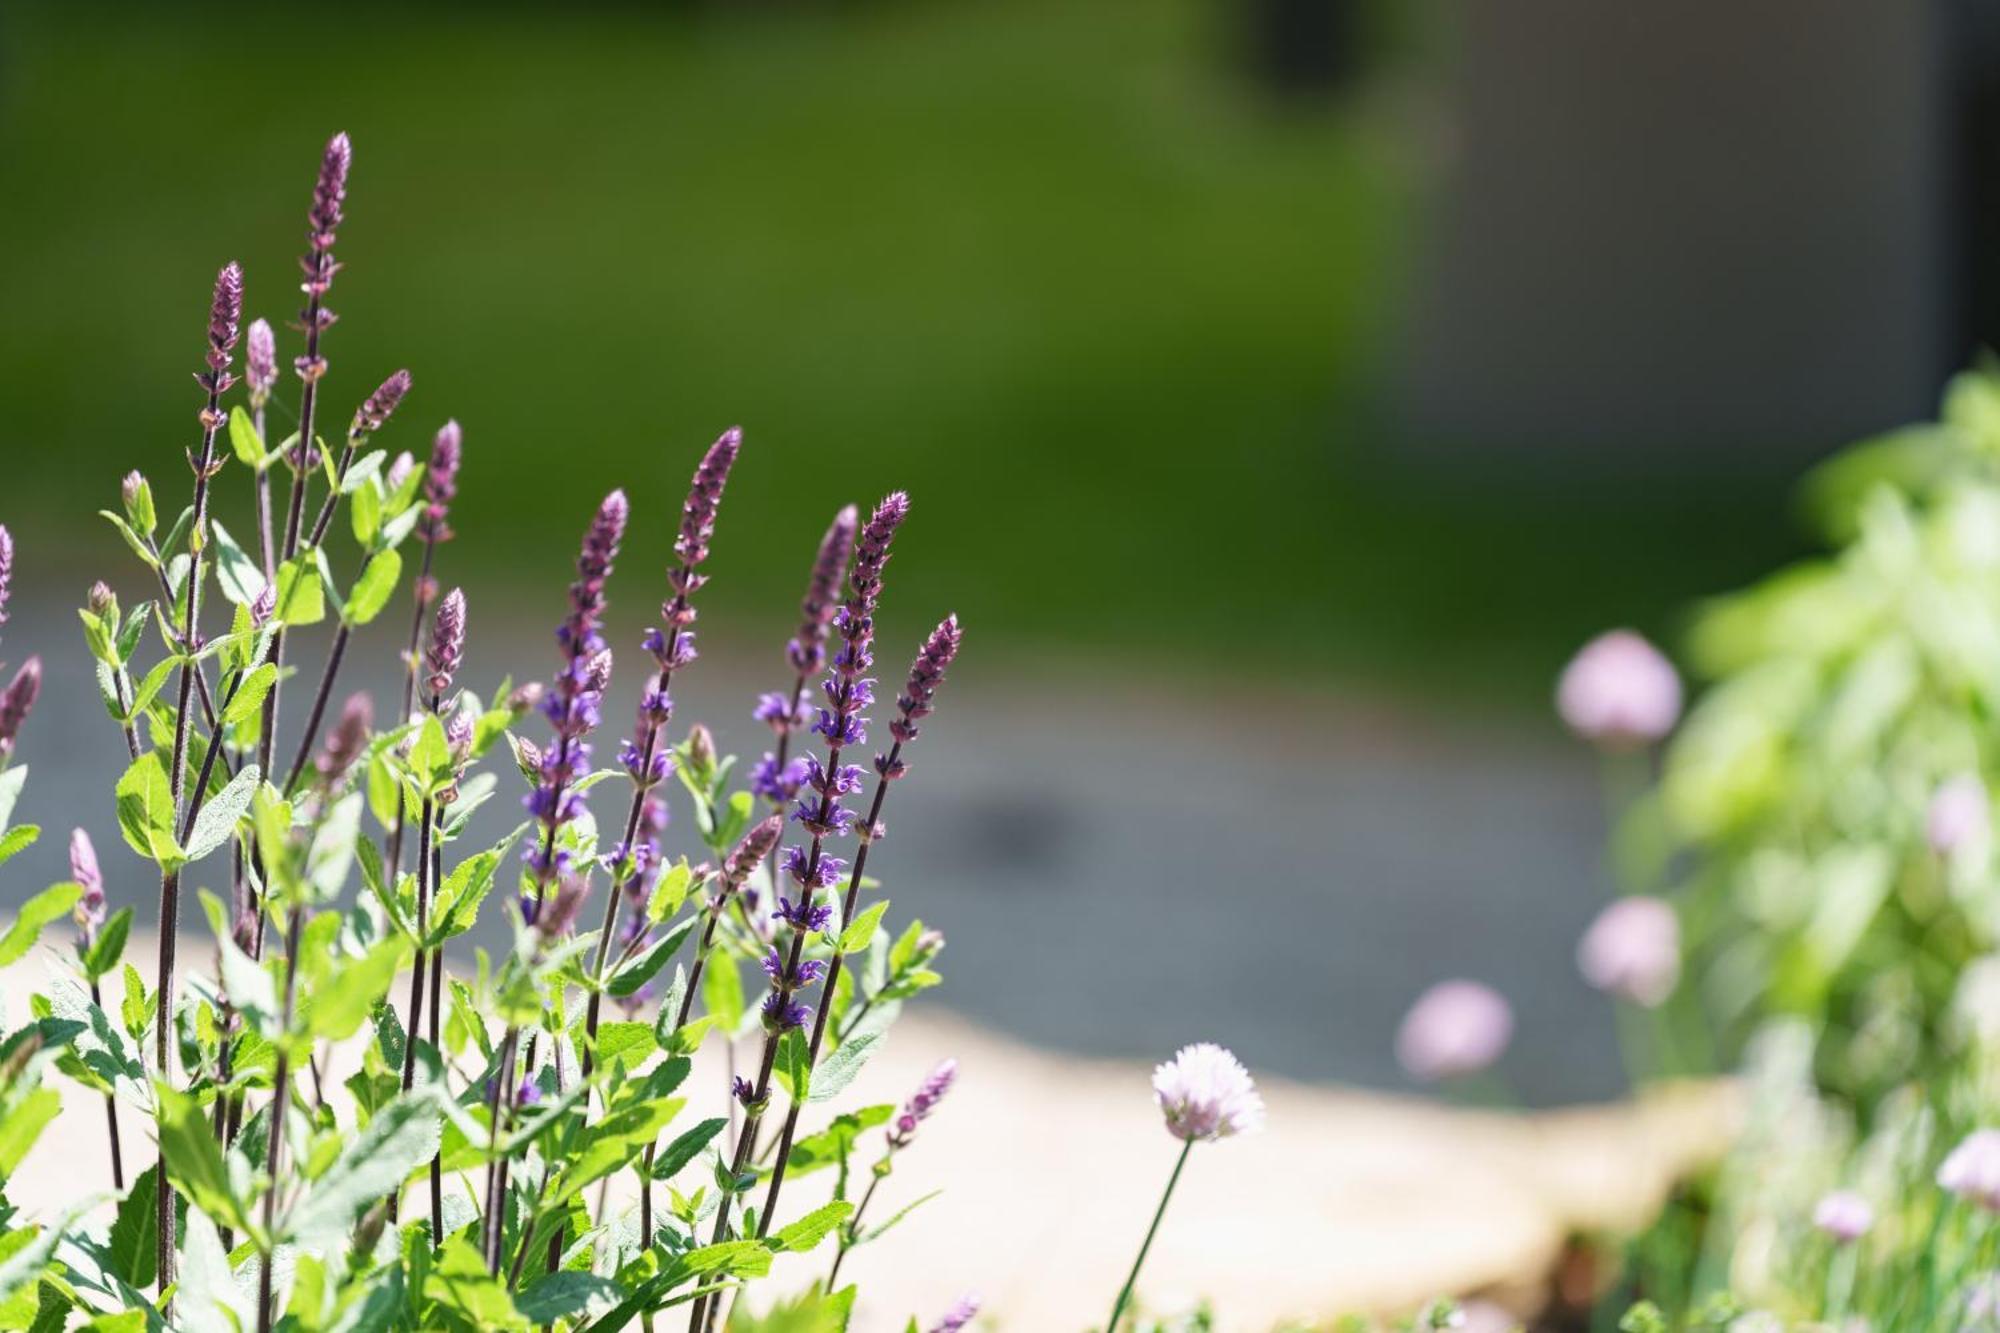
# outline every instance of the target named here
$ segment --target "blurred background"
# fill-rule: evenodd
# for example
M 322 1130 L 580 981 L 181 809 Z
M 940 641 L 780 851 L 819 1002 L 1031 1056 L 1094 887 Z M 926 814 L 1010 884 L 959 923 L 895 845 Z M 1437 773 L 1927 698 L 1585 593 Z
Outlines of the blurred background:
M 1529 1101 L 1560 1102 L 1619 1090 L 1608 1006 L 1573 977 L 1575 935 L 1610 892 L 1595 760 L 1550 715 L 1553 675 L 1585 636 L 1624 623 L 1671 644 L 1683 611 L 1802 550 L 1791 486 L 1829 448 L 1929 413 L 1945 376 L 2000 332 L 2000 91 L 1992 5 L 1529 1 L 1503 6 L 1302 0 L 901 0 L 573 6 L 179 7 L 14 1 L 0 11 L 0 513 L 20 548 L 6 657 L 41 653 L 51 677 L 22 753 L 36 771 L 21 817 L 89 826 L 118 847 L 106 778 L 121 762 L 71 610 L 98 576 L 134 602 L 147 592 L 101 509 L 135 466 L 179 507 L 209 281 L 225 258 L 245 263 L 249 313 L 292 319 L 308 189 L 326 135 L 345 128 L 356 143 L 326 394 L 335 421 L 399 365 L 417 385 L 380 444 L 422 454 L 445 417 L 464 423 L 468 464 L 441 575 L 471 598 L 474 677 L 543 675 L 578 533 L 605 489 L 626 487 L 636 519 L 613 589 L 613 644 L 633 651 L 663 589 L 674 515 L 700 449 L 732 422 L 748 439 L 724 509 L 681 719 L 709 718 L 734 751 L 762 749 L 750 702 L 785 681 L 782 652 L 816 539 L 835 508 L 904 486 L 916 497 L 883 608 L 885 676 L 948 609 L 967 622 L 968 647 L 893 811 L 880 870 L 894 900 L 950 936 L 939 1004 L 1054 1050 L 1151 1057 L 1193 1038 L 1227 1041 L 1258 1071 L 1395 1086 L 1394 1021 L 1437 976 L 1477 976 L 1514 998 L 1521 1032 L 1502 1074 Z M 402 616 L 385 616 L 356 648 L 353 681 L 388 699 Z M 6 875 L 14 901 L 61 873 L 49 836 Z M 114 900 L 149 901 L 140 861 L 113 851 Z

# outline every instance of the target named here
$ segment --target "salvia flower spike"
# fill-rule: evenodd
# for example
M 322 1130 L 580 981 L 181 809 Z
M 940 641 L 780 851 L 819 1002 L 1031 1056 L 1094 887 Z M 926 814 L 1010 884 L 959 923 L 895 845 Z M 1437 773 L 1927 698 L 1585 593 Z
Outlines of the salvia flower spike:
M 920 1123 L 929 1117 L 952 1087 L 957 1075 L 958 1065 L 956 1059 L 946 1059 L 936 1066 L 903 1105 L 886 1131 L 889 1143 L 896 1148 L 906 1147 L 913 1139 Z
M 245 336 L 245 380 L 254 411 L 261 411 L 273 390 L 277 380 L 276 348 L 273 330 L 269 322 L 259 317 L 250 324 Z
M 40 692 L 42 673 L 40 658 L 32 655 L 18 668 L 4 692 L 0 692 L 0 766 L 12 755 L 21 728 L 32 710 Z
M 670 594 L 661 607 L 662 626 L 649 630 L 644 645 L 655 660 L 655 674 L 640 698 L 635 734 L 621 742 L 619 760 L 634 784 L 622 837 L 613 850 L 612 873 L 614 891 L 607 897 L 604 922 L 595 950 L 594 973 L 602 977 L 608 964 L 622 904 L 630 898 L 635 922 L 641 914 L 649 869 L 659 861 L 659 836 L 665 825 L 665 806 L 658 806 L 656 820 L 647 820 L 652 791 L 670 772 L 671 755 L 659 741 L 673 714 L 671 686 L 674 670 L 695 660 L 692 595 L 707 581 L 699 568 L 707 559 L 721 498 L 743 442 L 740 428 L 730 427 L 707 449 L 695 469 L 683 507 L 675 545 L 677 564 L 667 572 Z M 586 1006 L 586 1047 L 594 1043 L 602 1008 L 602 994 L 594 990 Z M 642 932 L 628 934 L 627 943 L 636 943 Z
M 0 626 L 5 626 L 8 618 L 7 607 L 10 596 L 14 555 L 14 545 L 11 533 L 5 525 L 0 525 Z
M 419 530 L 427 542 L 437 543 L 449 540 L 453 535 L 447 523 L 449 508 L 456 495 L 458 473 L 462 459 L 462 429 L 455 420 L 448 420 L 435 436 L 424 482 L 424 508 L 419 521 Z
M 590 773 L 587 737 L 599 722 L 603 689 L 608 682 L 610 661 L 599 630 L 605 603 L 604 590 L 630 513 L 623 491 L 613 491 L 600 505 L 587 530 L 577 562 L 578 576 L 569 589 L 570 609 L 556 632 L 564 661 L 540 704 L 555 733 L 555 740 L 542 751 L 539 783 L 527 799 L 527 808 L 539 827 L 525 854 L 532 878 L 532 898 L 523 901 L 524 912 L 539 912 L 550 884 L 568 870 L 568 851 L 558 846 L 559 831 L 581 812 L 582 803 L 573 786 Z
M 803 802 L 797 817 L 804 826 L 820 834 L 859 829 L 859 843 L 843 901 L 841 921 L 853 920 L 870 849 L 882 835 L 881 816 L 889 784 L 908 773 L 904 747 L 918 737 L 920 720 L 931 715 L 937 690 L 961 647 L 963 635 L 956 615 L 949 615 L 928 637 L 913 663 L 890 728 L 894 740 L 888 752 L 876 755 L 877 781 L 867 814 L 858 821 L 846 810 L 827 815 Z M 808 1049 L 808 1060 L 815 1063 L 823 1044 L 836 987 L 843 967 L 843 955 L 836 949 L 820 995 Z M 762 1216 L 768 1218 L 777 1203 L 798 1121 L 796 1103 L 787 1112 Z M 849 766 L 830 782 L 841 792 L 859 789 L 860 769 Z M 809 781 L 816 788 L 829 781 L 823 768 L 811 760 Z
M 462 590 L 455 588 L 440 602 L 433 624 L 433 630 L 426 658 L 429 673 L 426 682 L 432 697 L 440 698 L 449 691 L 462 662 L 466 627 L 466 602 Z

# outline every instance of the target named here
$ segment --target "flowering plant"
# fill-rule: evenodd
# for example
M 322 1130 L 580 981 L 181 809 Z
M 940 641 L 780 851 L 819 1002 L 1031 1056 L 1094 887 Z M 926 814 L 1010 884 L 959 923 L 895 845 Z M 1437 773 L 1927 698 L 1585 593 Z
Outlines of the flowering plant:
M 79 613 L 98 688 L 130 759 L 114 790 L 122 840 L 158 877 L 157 959 L 150 981 L 127 955 L 134 909 L 108 910 L 105 866 L 84 829 L 70 835 L 70 878 L 31 898 L 0 940 L 0 967 L 19 960 L 56 921 L 74 917 L 73 949 L 32 1001 L 33 1021 L 0 1039 L 0 1185 L 32 1149 L 73 1083 L 105 1107 L 104 1172 L 55 1217 L 28 1217 L 0 1198 L 0 1327 L 614 1330 L 677 1317 L 693 1333 L 764 1325 L 742 1293 L 782 1255 L 819 1251 L 825 1277 L 771 1309 L 770 1328 L 844 1329 L 857 1299 L 842 1264 L 911 1214 L 869 1208 L 953 1086 L 957 1064 L 946 1060 L 903 1102 L 832 1110 L 910 999 L 939 984 L 943 934 L 914 918 L 892 929 L 871 871 L 890 790 L 904 779 L 964 635 L 951 615 L 918 644 L 896 691 L 877 700 L 878 615 L 908 496 L 839 509 L 813 554 L 795 632 L 754 715 L 771 729 L 772 750 L 741 771 L 700 724 L 676 733 L 673 685 L 696 664 L 697 605 L 727 483 L 747 446 L 732 428 L 701 454 L 682 505 L 658 623 L 643 636 L 638 710 L 609 767 L 592 762 L 619 653 L 603 633 L 608 592 L 634 506 L 613 489 L 586 521 L 547 684 L 481 679 L 474 652 L 477 592 L 442 587 L 467 441 L 456 421 L 437 429 L 426 462 L 372 444 L 408 413 L 409 372 L 384 379 L 329 444 L 324 429 L 332 294 L 353 154 L 344 134 L 327 143 L 308 208 L 294 430 L 277 439 L 278 338 L 263 319 L 243 329 L 244 273 L 225 265 L 209 301 L 189 505 L 166 523 L 151 481 L 134 470 L 105 514 L 138 561 L 145 599 L 129 607 L 102 581 Z M 1171 1132 L 1187 1146 L 1253 1127 L 1262 1111 L 1247 1074 L 1217 1047 L 1189 1047 L 1157 1082 Z M 393 604 L 406 567 L 414 567 L 395 711 L 339 689 L 350 648 Z M 42 678 L 31 657 L 0 692 L 0 863 L 36 841 L 39 828 L 9 823 L 29 770 L 13 760 Z M 213 970 L 181 965 L 182 889 L 191 887 L 213 933 Z M 472 815 L 518 778 L 526 817 L 496 841 L 475 838 Z M 823 1171 L 832 1197 L 801 1207 L 783 1186 Z M 690 852 L 667 851 L 670 805 L 692 812 Z M 463 954 L 469 932 L 497 917 L 507 946 Z M 13 538 L 0 526 L 0 625 L 13 569 Z M 931 1327 L 969 1328 L 980 1302 L 967 1295 Z M 134 1130 L 157 1143 L 157 1160 L 131 1166 Z M 323 633 L 327 650 L 309 671 L 300 648 Z M 620 822 L 597 823 L 607 794 Z

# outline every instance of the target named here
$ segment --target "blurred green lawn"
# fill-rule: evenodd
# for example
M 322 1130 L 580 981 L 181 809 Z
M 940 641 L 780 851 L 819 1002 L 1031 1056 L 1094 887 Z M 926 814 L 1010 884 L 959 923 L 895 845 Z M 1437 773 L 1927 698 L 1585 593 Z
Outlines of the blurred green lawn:
M 0 515 L 22 538 L 22 577 L 84 581 L 118 546 L 91 512 L 133 465 L 180 492 L 207 286 L 223 258 L 245 262 L 251 312 L 291 318 L 307 189 L 326 133 L 349 129 L 357 152 L 328 352 L 332 428 L 387 371 L 407 363 L 418 387 L 383 443 L 418 450 L 447 414 L 466 426 L 461 557 L 531 579 L 552 609 L 576 535 L 598 495 L 623 483 L 640 521 L 627 567 L 658 569 L 693 459 L 722 426 L 741 421 L 750 441 L 724 511 L 708 615 L 723 628 L 781 635 L 817 535 L 836 504 L 907 486 L 918 504 L 897 565 L 894 616 L 907 627 L 955 607 L 986 641 L 1023 655 L 1063 648 L 1201 676 L 1348 677 L 1468 699 L 1537 700 L 1573 640 L 1611 620 L 1661 627 L 1684 597 L 1746 579 L 1791 547 L 1776 473 L 1638 486 L 1574 481 L 1554 466 L 1412 464 L 1382 423 L 1378 391 L 1421 220 L 1420 189 L 1380 96 L 1317 109 L 1272 105 L 1237 69 L 1220 5 L 1196 0 L 1061 0 L 761 6 L 699 15 L 602 10 L 105 6 L 14 2 L 0 19 L 0 446 L 7 463 Z

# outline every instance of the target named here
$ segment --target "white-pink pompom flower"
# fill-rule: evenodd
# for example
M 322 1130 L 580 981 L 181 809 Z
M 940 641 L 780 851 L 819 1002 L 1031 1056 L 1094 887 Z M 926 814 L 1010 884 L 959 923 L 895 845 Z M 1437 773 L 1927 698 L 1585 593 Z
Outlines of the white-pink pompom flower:
M 1937 1184 L 1948 1192 L 1992 1212 L 2000 1212 L 2000 1130 L 1982 1129 L 1970 1134 L 1946 1157 L 1937 1174 Z
M 1851 1243 L 1866 1235 L 1874 1224 L 1874 1210 L 1865 1198 L 1852 1190 L 1837 1190 L 1826 1195 L 1818 1202 L 1813 1215 L 1814 1226 L 1837 1243 Z
M 1682 700 L 1681 683 L 1672 665 L 1653 645 L 1634 631 L 1622 629 L 1608 632 L 1587 643 L 1565 667 L 1558 684 L 1556 707 L 1564 722 L 1580 737 L 1608 748 L 1625 749 L 1658 742 L 1671 732 L 1679 717 Z
M 1985 842 L 1991 833 L 1991 804 L 1986 786 L 1975 773 L 1962 773 L 1943 782 L 1935 791 L 1926 810 L 1925 831 L 1927 841 L 1933 851 L 1942 856 Z
M 1673 993 L 1681 974 L 1681 946 L 1678 920 L 1671 905 L 1655 897 L 1632 896 L 1612 902 L 1597 916 L 1580 940 L 1577 957 L 1579 969 L 1587 982 L 1595 988 L 1644 1007 L 1657 1007 Z
M 1494 989 L 1476 981 L 1457 979 L 1436 984 L 1419 997 L 1404 1019 L 1396 1039 L 1397 1057 L 1407 1072 L 1419 1080 L 1432 1081 L 1484 1071 L 1500 1058 L 1512 1038 L 1513 1014 L 1506 1000 Z
M 1212 1043 L 1197 1043 L 1181 1048 L 1171 1060 L 1156 1067 L 1152 1080 L 1156 1099 L 1172 1135 L 1189 1142 L 1217 1140 L 1263 1128 L 1265 1106 L 1248 1071 L 1229 1051 Z

